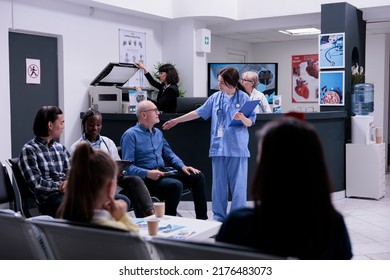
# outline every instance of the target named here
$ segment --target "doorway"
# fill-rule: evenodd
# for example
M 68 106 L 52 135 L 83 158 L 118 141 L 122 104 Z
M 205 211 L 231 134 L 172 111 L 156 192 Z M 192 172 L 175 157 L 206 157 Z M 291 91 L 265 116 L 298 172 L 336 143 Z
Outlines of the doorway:
M 243 52 L 235 51 L 231 50 L 227 50 L 226 58 L 227 60 L 225 61 L 232 63 L 245 63 L 247 60 L 247 54 Z
M 12 157 L 18 157 L 23 146 L 26 142 L 34 137 L 33 130 L 33 122 L 37 111 L 44 105 L 53 105 L 58 106 L 59 93 L 58 86 L 58 45 L 57 38 L 45 36 L 27 34 L 15 32 L 9 32 L 9 49 L 10 81 L 10 94 L 11 126 Z M 27 83 L 26 59 L 35 59 L 40 61 L 40 84 L 31 84 Z

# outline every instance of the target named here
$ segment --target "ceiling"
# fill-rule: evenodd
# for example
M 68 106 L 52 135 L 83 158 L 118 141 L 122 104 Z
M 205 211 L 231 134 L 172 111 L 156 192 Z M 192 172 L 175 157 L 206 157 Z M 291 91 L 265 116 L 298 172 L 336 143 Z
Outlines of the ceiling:
M 288 29 L 313 27 L 321 30 L 321 13 L 314 14 L 306 14 L 282 17 L 265 18 L 242 21 L 235 21 L 223 19 L 205 19 L 208 28 L 214 36 L 218 36 L 252 43 L 256 43 L 277 42 L 299 40 L 312 39 L 318 38 L 318 35 L 292 36 L 278 32 L 278 30 L 284 30 Z M 381 34 L 390 34 L 390 6 L 385 6 L 365 9 L 362 9 L 363 15 L 363 19 L 366 20 L 366 35 Z
M 246 20 L 236 20 L 219 17 L 209 16 L 193 18 L 205 23 L 207 28 L 211 30 L 212 35 L 246 42 L 255 43 L 278 42 L 311 39 L 316 39 L 319 35 L 292 36 L 278 32 L 278 30 L 284 30 L 288 29 L 312 27 L 321 29 L 321 13 L 312 13 L 308 14 L 303 14 L 287 16 L 263 18 Z M 363 19 L 366 20 L 367 26 L 366 35 L 377 34 L 390 34 L 390 5 L 386 6 L 382 6 L 367 8 L 359 8 L 363 13 Z M 126 9 L 112 5 L 108 5 L 107 4 L 95 2 L 93 5 L 101 9 L 144 18 L 163 23 L 170 20 L 180 20 L 183 18 L 170 19 Z M 91 0 L 63 0 L 61 1 L 74 2 L 83 5 L 90 5 Z
M 256 43 L 275 42 L 299 40 L 314 39 L 318 38 L 318 35 L 314 35 L 292 36 L 278 32 L 279 28 L 269 28 L 271 29 L 265 29 L 248 31 L 242 30 L 244 31 L 223 32 L 219 31 L 212 31 L 212 35 L 219 36 L 225 38 L 233 39 L 252 43 Z M 390 34 L 390 20 L 389 22 L 369 23 L 367 24 L 366 35 L 379 34 Z M 309 26 L 289 27 L 287 29 L 297 28 L 312 27 L 316 28 L 321 29 L 321 24 L 313 25 L 315 24 Z

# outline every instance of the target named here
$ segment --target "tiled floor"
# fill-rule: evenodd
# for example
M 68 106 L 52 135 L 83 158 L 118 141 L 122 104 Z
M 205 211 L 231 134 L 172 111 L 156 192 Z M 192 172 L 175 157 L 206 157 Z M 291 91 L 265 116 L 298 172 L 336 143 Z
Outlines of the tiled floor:
M 390 260 L 390 174 L 386 174 L 386 196 L 379 200 L 349 198 L 335 199 L 334 202 L 335 207 L 343 214 L 350 235 L 354 257 L 352 259 L 365 259 L 386 260 Z
M 386 196 L 379 200 L 351 198 L 343 198 L 342 195 L 333 196 L 333 201 L 336 208 L 339 212 L 343 214 L 350 235 L 354 257 L 352 259 L 361 260 L 366 260 L 370 259 L 377 260 L 390 260 L 390 173 L 386 175 Z M 195 217 L 193 209 L 193 202 L 182 202 L 179 204 L 178 212 L 184 217 Z M 211 220 L 212 213 L 210 210 L 208 215 Z M 209 202 L 208 209 L 211 209 L 211 205 Z

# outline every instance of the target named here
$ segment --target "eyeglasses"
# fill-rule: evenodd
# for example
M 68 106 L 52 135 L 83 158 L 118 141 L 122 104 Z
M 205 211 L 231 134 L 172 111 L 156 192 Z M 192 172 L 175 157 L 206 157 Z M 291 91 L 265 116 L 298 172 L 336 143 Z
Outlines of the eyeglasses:
M 143 112 L 145 112 L 154 111 L 156 114 L 160 112 L 159 111 L 158 108 L 153 108 L 155 109 L 150 109 L 142 111 Z
M 254 82 L 252 80 L 244 79 L 243 78 L 239 80 L 241 80 L 241 82 Z

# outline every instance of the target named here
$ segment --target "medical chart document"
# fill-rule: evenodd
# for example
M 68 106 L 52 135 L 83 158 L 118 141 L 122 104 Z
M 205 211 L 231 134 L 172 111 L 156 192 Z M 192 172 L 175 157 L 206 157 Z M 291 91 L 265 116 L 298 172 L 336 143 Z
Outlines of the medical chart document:
M 259 104 L 259 100 L 249 100 L 251 101 L 247 101 L 240 109 L 239 112 L 241 112 L 247 117 L 254 111 L 255 107 Z M 229 124 L 230 128 L 232 126 L 243 125 L 243 123 L 239 120 L 235 120 L 233 119 L 231 123 Z

